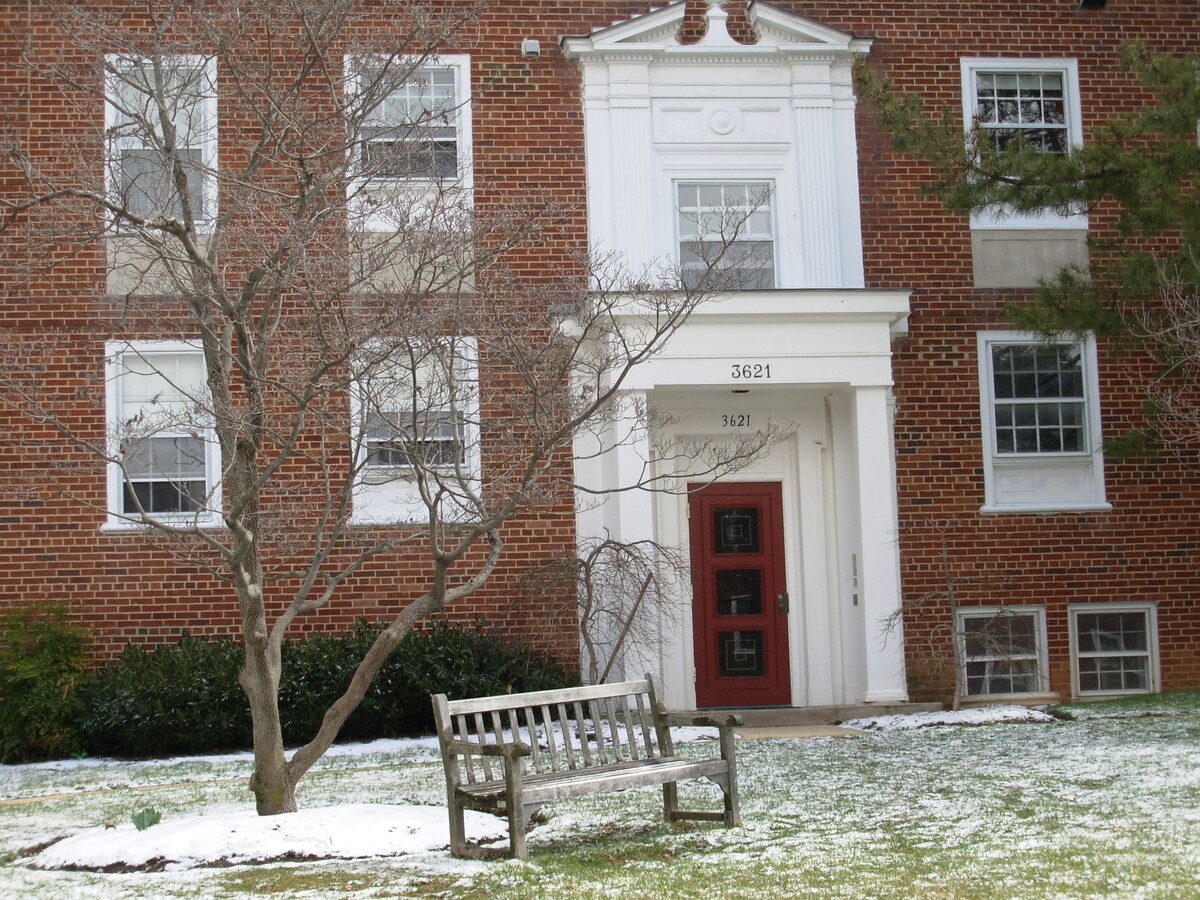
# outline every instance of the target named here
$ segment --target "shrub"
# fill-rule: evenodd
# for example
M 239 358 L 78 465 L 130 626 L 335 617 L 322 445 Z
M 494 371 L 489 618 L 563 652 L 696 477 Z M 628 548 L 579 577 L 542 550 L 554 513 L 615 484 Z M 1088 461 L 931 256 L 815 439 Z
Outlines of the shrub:
M 68 607 L 61 604 L 31 605 L 8 613 L 0 621 L 0 762 L 6 763 L 78 755 L 84 749 L 76 727 L 76 719 L 80 706 L 78 691 L 86 666 L 85 657 L 88 641 L 86 628 L 70 620 Z
M 207 752 L 246 747 L 250 741 L 250 715 L 237 677 L 242 661 L 241 646 L 228 639 L 197 639 L 185 633 L 177 643 L 149 650 L 129 644 L 119 658 L 103 668 L 91 682 L 81 727 L 91 752 L 135 757 Z
M 467 627 L 436 619 L 423 630 L 408 632 L 387 660 L 354 713 L 349 717 L 338 738 L 342 740 L 364 740 L 432 732 L 433 722 L 429 694 L 443 692 L 454 698 L 549 688 L 576 683 L 577 677 L 547 654 L 531 647 L 527 642 L 481 626 Z M 279 697 L 285 737 L 290 743 L 306 740 L 319 727 L 324 711 L 345 689 L 355 668 L 384 625 L 361 620 L 351 632 L 337 637 L 317 635 L 287 647 Z
M 200 640 L 186 635 L 176 644 L 150 650 L 132 646 L 94 678 L 82 727 L 91 751 L 123 756 L 140 756 L 206 752 L 250 746 L 250 720 L 246 700 L 236 680 L 243 656 L 240 647 L 230 640 Z M 381 670 L 361 703 L 341 730 L 339 740 L 366 740 L 431 732 L 433 726 L 429 693 L 441 692 L 460 697 L 549 688 L 576 683 L 572 673 L 525 642 L 482 627 L 463 627 L 437 619 L 424 630 L 407 633 Z M 295 745 L 308 740 L 319 727 L 326 709 L 347 687 L 354 670 L 384 625 L 361 620 L 352 631 L 339 635 L 316 634 L 284 646 L 280 693 L 280 711 L 285 742 Z

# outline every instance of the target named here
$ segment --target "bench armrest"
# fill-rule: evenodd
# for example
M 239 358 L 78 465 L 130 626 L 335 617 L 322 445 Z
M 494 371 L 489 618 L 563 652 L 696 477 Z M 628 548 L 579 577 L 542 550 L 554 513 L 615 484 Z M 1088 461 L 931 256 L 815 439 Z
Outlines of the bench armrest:
M 449 740 L 441 742 L 444 754 L 507 757 L 515 757 L 530 756 L 533 752 L 527 743 L 519 741 L 496 743 L 479 743 L 457 740 Z
M 662 713 L 663 724 L 674 727 L 687 726 L 724 728 L 729 727 L 737 727 L 744 724 L 742 716 L 737 714 L 709 715 L 698 713 Z

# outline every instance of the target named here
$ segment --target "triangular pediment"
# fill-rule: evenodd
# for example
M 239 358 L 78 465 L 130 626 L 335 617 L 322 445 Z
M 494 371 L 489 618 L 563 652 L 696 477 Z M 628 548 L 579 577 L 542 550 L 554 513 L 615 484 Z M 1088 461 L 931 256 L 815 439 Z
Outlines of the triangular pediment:
M 701 40 L 686 46 L 696 51 L 737 48 L 750 52 L 793 50 L 816 50 L 865 52 L 871 42 L 759 0 L 753 0 L 747 6 L 747 17 L 757 37 L 756 44 L 746 45 L 738 43 L 729 36 L 725 22 L 727 15 L 719 3 L 711 3 L 706 13 L 707 31 Z M 676 0 L 669 4 L 595 30 L 585 36 L 569 36 L 562 39 L 563 48 L 570 57 L 608 51 L 659 50 L 681 47 L 679 36 L 688 0 Z

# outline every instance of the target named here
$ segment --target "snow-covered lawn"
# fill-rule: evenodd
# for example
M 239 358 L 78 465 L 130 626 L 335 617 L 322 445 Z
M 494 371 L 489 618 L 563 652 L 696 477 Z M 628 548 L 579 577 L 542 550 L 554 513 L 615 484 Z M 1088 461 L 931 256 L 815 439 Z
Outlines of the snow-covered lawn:
M 744 740 L 738 746 L 745 828 L 729 830 L 709 825 L 666 826 L 659 820 L 660 794 L 652 789 L 553 803 L 543 810 L 547 821 L 530 831 L 530 862 L 468 863 L 448 857 L 441 765 L 433 741 L 392 741 L 337 747 L 301 785 L 301 815 L 255 818 L 244 779 L 249 763 L 245 755 L 134 762 L 86 760 L 0 768 L 0 897 L 252 897 L 268 892 L 287 897 L 744 897 L 967 898 L 1200 897 L 1200 694 L 1139 701 L 1073 707 L 1074 721 L 1041 720 L 1012 709 L 859 721 L 860 737 Z M 719 807 L 719 791 L 707 784 L 691 784 L 682 793 L 698 809 Z M 503 836 L 503 822 L 482 815 L 468 826 L 474 836 Z M 139 832 L 130 819 L 145 807 L 159 811 L 162 822 Z M 684 750 L 702 756 L 716 749 L 701 739 Z

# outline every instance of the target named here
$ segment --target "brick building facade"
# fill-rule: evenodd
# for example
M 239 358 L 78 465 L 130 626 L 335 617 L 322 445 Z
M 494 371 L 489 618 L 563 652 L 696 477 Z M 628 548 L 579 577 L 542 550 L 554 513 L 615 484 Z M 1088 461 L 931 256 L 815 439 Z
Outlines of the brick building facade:
M 692 562 L 692 584 L 676 584 L 680 613 L 651 624 L 660 636 L 652 653 L 630 654 L 626 671 L 657 671 L 672 706 L 817 705 L 945 697 L 957 678 L 966 694 L 1036 699 L 1200 687 L 1200 627 L 1195 446 L 1149 459 L 1105 459 L 1099 442 L 1136 422 L 1142 402 L 1137 358 L 1116 359 L 1088 339 L 1040 347 L 1008 326 L 1002 308 L 1061 265 L 1087 262 L 1086 237 L 1111 225 L 1111 214 L 1006 218 L 952 214 L 917 189 L 926 172 L 896 151 L 852 93 L 851 64 L 862 57 L 904 91 L 985 121 L 1015 89 L 1029 104 L 1020 124 L 1056 153 L 1147 98 L 1117 58 L 1130 40 L 1163 52 L 1194 51 L 1200 16 L 1194 3 L 1045 0 L 1004 7 L 982 2 L 826 2 L 639 4 L 526 0 L 490 4 L 431 65 L 458 92 L 456 130 L 435 135 L 429 146 L 458 156 L 477 211 L 499 210 L 515 197 L 536 194 L 561 205 L 556 232 L 508 256 L 509 271 L 529 285 L 555 286 L 589 245 L 618 254 L 634 267 L 667 259 L 687 272 L 712 236 L 702 231 L 717 210 L 744 212 L 725 266 L 736 288 L 702 309 L 626 386 L 634 397 L 674 413 L 672 422 L 577 467 L 580 482 L 605 491 L 647 466 L 688 483 L 687 466 L 672 470 L 660 450 L 784 423 L 789 436 L 748 469 L 687 494 L 629 491 L 580 507 L 560 491 L 506 526 L 507 552 L 487 586 L 450 610 L 460 621 L 482 616 L 571 658 L 578 654 L 574 612 L 562 596 L 529 591 L 527 575 L 592 535 L 680 546 Z M 7 601 L 67 600 L 105 650 L 172 639 L 181 632 L 235 633 L 239 618 L 227 587 L 134 530 L 110 527 L 115 496 L 105 466 L 14 400 L 0 410 L 0 573 Z M 3 327 L 10 345 L 54 347 L 35 375 L 81 437 L 103 442 L 113 396 L 104 367 L 114 320 L 126 313 L 112 284 L 112 242 L 80 245 L 50 273 L 33 273 L 48 221 L 30 214 L 6 236 Z M 7 4 L 0 13 L 6 126 L 34 158 L 77 166 L 106 124 L 103 97 L 81 118 L 80 97 L 42 70 L 52 61 L 103 52 L 70 45 L 40 4 Z M 423 589 L 426 567 L 402 551 L 375 559 L 345 585 L 339 601 L 301 621 L 302 628 L 342 630 L 359 617 L 388 617 Z M 223 141 L 228 113 L 218 57 L 213 92 Z M 21 172 L 5 167 L 4 195 L 22 197 Z M 377 500 L 372 488 L 355 496 L 364 510 Z M 390 27 L 386 12 L 361 27 Z M 903 624 L 888 617 L 904 600 Z

